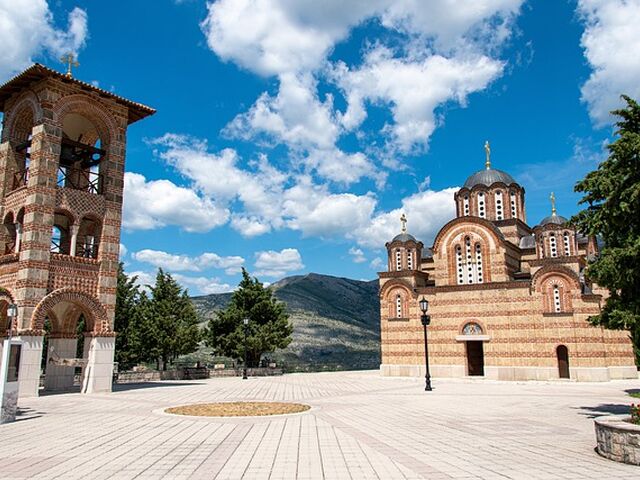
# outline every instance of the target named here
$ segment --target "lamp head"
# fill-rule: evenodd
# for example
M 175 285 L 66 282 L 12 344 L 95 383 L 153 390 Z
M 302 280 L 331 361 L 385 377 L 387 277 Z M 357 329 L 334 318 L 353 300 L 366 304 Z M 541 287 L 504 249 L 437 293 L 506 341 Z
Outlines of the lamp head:
M 244 318 L 243 321 L 243 323 L 246 327 L 249 323 L 249 319 L 248 318 Z
M 7 308 L 7 317 L 14 318 L 16 317 L 18 313 L 17 306 L 14 304 L 9 304 Z
M 419 306 L 423 314 L 427 314 L 426 313 L 428 310 L 429 304 L 428 300 L 424 297 L 422 297 L 419 302 Z

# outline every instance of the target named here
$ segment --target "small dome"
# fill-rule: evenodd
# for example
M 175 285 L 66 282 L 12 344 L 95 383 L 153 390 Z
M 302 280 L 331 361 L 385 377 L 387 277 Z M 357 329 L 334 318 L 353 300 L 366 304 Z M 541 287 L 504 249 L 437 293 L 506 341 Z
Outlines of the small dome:
M 464 188 L 470 189 L 477 185 L 491 186 L 492 184 L 500 182 L 509 185 L 518 183 L 509 174 L 500 170 L 490 168 L 481 170 L 468 177 L 464 184 Z
M 392 242 L 398 241 L 402 242 L 406 242 L 411 241 L 418 243 L 417 242 L 416 238 L 411 235 L 407 233 L 401 233 L 393 238 Z
M 558 214 L 553 214 L 551 215 L 546 217 L 540 222 L 540 226 L 544 226 L 548 224 L 553 224 L 562 225 L 568 223 L 568 221 L 565 217 L 557 215 Z

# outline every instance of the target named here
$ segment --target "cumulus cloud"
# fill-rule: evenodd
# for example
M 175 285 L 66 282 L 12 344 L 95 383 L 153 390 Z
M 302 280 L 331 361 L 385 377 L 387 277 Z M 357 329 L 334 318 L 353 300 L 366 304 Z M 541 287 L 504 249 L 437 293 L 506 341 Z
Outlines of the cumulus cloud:
M 254 272 L 256 276 L 281 277 L 285 275 L 289 272 L 295 271 L 304 268 L 301 256 L 297 249 L 293 248 L 285 248 L 279 252 L 274 250 L 256 252 L 255 268 L 258 269 Z
M 458 190 L 458 186 L 437 191 L 426 190 L 409 196 L 403 199 L 401 208 L 385 212 L 379 212 L 349 237 L 357 241 L 362 246 L 378 249 L 400 232 L 400 216 L 404 213 L 408 219 L 408 232 L 413 235 L 427 246 L 430 246 L 438 230 L 446 223 L 455 217 L 455 210 L 454 193 Z
M 121 259 L 127 256 L 128 250 L 126 246 L 124 244 L 120 243 L 119 250 L 119 255 Z
M 522 0 L 481 0 L 470 2 L 399 0 L 376 0 L 305 2 L 286 0 L 219 0 L 209 4 L 207 16 L 201 26 L 211 50 L 224 60 L 233 62 L 259 75 L 278 78 L 278 94 L 263 92 L 250 109 L 232 120 L 225 130 L 228 135 L 247 140 L 286 145 L 303 164 L 328 180 L 352 184 L 368 175 L 380 185 L 384 184 L 384 175 L 375 163 L 379 160 L 384 166 L 395 153 L 408 154 L 416 147 L 425 148 L 435 127 L 434 110 L 450 100 L 464 104 L 469 94 L 484 89 L 504 71 L 504 63 L 495 57 L 500 47 L 511 34 L 513 22 L 520 10 Z M 394 121 L 383 129 L 388 138 L 387 148 L 380 151 L 380 159 L 367 158 L 363 153 L 340 151 L 336 145 L 343 136 L 361 127 L 371 103 L 390 108 Z M 359 67 L 329 60 L 335 45 L 348 37 L 354 27 L 373 18 L 392 33 L 394 48 L 377 43 Z M 320 81 L 336 82 L 349 104 L 345 112 L 337 111 L 330 93 L 320 98 L 317 87 Z
M 11 75 L 28 66 L 32 62 L 31 58 L 44 52 L 57 56 L 70 52 L 76 54 L 84 46 L 87 36 L 87 15 L 85 10 L 76 7 L 69 13 L 67 30 L 55 29 L 53 16 L 46 0 L 0 0 L 0 50 L 0 81 L 4 81 Z
M 579 0 L 578 11 L 586 26 L 581 41 L 585 56 L 593 71 L 581 90 L 583 101 L 587 103 L 591 118 L 599 127 L 612 121 L 610 111 L 621 106 L 620 94 L 626 94 L 636 99 L 640 97 L 640 54 L 640 27 L 640 0 Z
M 363 251 L 359 248 L 351 247 L 348 252 L 352 257 L 352 261 L 355 263 L 363 263 L 367 261 Z
M 189 232 L 204 232 L 228 222 L 229 212 L 226 208 L 220 207 L 210 199 L 199 195 L 191 189 L 178 186 L 168 180 L 155 180 L 147 181 L 143 175 L 135 173 L 127 172 L 124 177 L 124 190 L 123 223 L 124 228 L 134 230 L 147 230 L 172 225 L 178 226 Z
M 214 253 L 207 252 L 195 257 L 184 255 L 178 255 L 156 250 L 148 249 L 144 249 L 131 255 L 135 260 L 146 263 L 171 271 L 201 271 L 208 268 L 224 269 L 227 274 L 235 274 L 241 271 L 241 268 L 245 261 L 241 256 L 220 256 Z
M 173 278 L 179 283 L 195 293 L 199 293 L 207 295 L 210 294 L 225 293 L 233 291 L 235 288 L 228 284 L 223 282 L 218 278 L 210 278 L 201 276 L 197 277 L 186 276 L 181 274 L 172 274 Z

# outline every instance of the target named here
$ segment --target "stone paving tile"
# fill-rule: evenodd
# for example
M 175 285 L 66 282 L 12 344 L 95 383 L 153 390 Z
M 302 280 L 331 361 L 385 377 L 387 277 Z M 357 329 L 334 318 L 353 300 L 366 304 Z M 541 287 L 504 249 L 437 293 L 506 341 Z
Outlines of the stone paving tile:
M 182 382 L 162 382 L 133 386 L 119 386 L 113 394 L 82 396 L 78 394 L 54 395 L 21 400 L 19 422 L 0 426 L 0 479 L 243 479 L 474 479 L 640 479 L 639 468 L 602 459 L 594 451 L 593 417 L 631 403 L 624 390 L 640 387 L 639 381 L 621 381 L 596 384 L 525 382 L 502 382 L 435 379 L 435 391 L 425 394 L 420 379 L 380 377 L 376 372 L 345 372 L 248 379 L 228 378 Z M 191 403 L 240 400 L 300 401 L 314 407 L 304 414 L 278 417 L 215 419 L 163 415 L 163 408 Z

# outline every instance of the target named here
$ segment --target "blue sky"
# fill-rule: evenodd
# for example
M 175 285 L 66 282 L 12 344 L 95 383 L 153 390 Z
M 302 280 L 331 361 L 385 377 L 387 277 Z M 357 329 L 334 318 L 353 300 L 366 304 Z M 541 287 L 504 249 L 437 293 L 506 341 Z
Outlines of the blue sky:
M 453 191 L 472 173 L 484 167 L 484 140 L 491 141 L 493 166 L 512 174 L 525 188 L 528 223 L 534 225 L 549 212 L 549 192 L 555 191 L 559 212 L 568 217 L 579 209 L 572 185 L 606 156 L 604 147 L 614 135 L 608 110 L 619 105 L 620 92 L 639 97 L 640 0 L 523 1 L 519 0 L 485 0 L 474 2 L 399 0 L 338 1 L 248 0 L 181 0 L 91 1 L 0 0 L 0 17 L 8 27 L 0 31 L 0 42 L 12 46 L 0 55 L 0 82 L 35 61 L 63 70 L 57 59 L 64 51 L 76 51 L 81 64 L 74 76 L 158 109 L 156 115 L 129 127 L 122 258 L 128 271 L 147 281 L 159 265 L 173 273 L 194 294 L 227 291 L 237 284 L 241 264 L 268 283 L 287 275 L 314 272 L 371 280 L 385 265 L 384 243 L 400 230 L 399 213 L 407 213 L 409 230 L 429 246 L 438 228 L 453 216 Z

